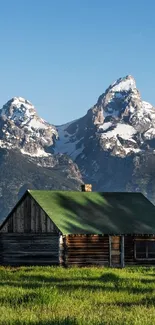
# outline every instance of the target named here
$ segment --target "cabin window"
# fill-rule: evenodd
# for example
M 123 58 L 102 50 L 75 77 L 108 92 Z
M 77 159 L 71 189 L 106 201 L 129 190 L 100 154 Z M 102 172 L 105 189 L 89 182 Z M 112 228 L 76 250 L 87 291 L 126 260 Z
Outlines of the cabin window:
M 136 260 L 137 259 L 155 259 L 155 241 L 149 240 L 136 240 L 135 243 L 135 249 L 134 251 Z

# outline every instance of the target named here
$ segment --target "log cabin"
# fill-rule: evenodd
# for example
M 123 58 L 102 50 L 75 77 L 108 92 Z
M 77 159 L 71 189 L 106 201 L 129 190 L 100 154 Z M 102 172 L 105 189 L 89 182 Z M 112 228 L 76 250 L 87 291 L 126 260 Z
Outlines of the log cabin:
M 130 265 L 155 265 L 155 207 L 142 193 L 127 193 L 119 192 L 107 193 L 93 192 L 90 184 L 84 184 L 81 191 L 57 191 L 35 190 L 27 190 L 0 226 L 0 265 L 20 266 L 23 265 L 48 265 L 71 266 L 88 266 L 90 265 L 99 266 L 122 267 Z

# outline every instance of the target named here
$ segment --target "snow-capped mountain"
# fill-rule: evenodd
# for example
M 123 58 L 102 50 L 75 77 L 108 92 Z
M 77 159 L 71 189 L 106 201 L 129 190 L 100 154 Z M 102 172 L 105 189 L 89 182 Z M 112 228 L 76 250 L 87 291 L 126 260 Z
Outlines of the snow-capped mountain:
M 85 116 L 74 121 L 58 126 L 52 125 L 38 116 L 35 107 L 29 101 L 19 97 L 14 97 L 4 105 L 0 111 L 0 146 L 8 148 L 16 148 L 20 149 L 22 153 L 37 157 L 48 157 L 52 153 L 64 153 L 70 156 L 74 160 L 87 156 L 87 149 L 92 140 L 96 141 L 102 150 L 110 152 L 111 155 L 122 157 L 143 151 L 145 146 L 151 146 L 151 140 L 155 139 L 155 108 L 150 104 L 142 100 L 139 92 L 136 87 L 136 83 L 133 77 L 129 75 L 116 81 L 111 85 L 107 89 L 99 98 L 96 104 L 88 110 Z
M 103 151 L 109 151 L 112 155 L 120 157 L 125 157 L 134 153 L 140 152 L 144 150 L 144 143 L 149 146 L 149 140 L 155 139 L 155 108 L 150 104 L 142 100 L 139 91 L 137 90 L 135 81 L 132 76 L 127 76 L 127 77 L 119 79 L 115 82 L 106 90 L 104 94 L 100 96 L 95 106 L 92 107 L 83 118 L 77 120 L 62 126 L 57 127 L 59 138 L 55 143 L 55 152 L 64 152 L 70 155 L 75 160 L 80 155 L 84 158 L 89 142 L 92 142 L 92 138 L 96 139 Z
M 23 98 L 19 97 L 14 97 L 4 105 L 0 111 L 1 133 L 0 146 L 8 148 L 17 148 L 21 150 L 21 152 L 32 156 L 49 156 L 44 149 L 49 146 L 53 145 L 54 138 L 58 138 L 58 134 L 55 127 L 51 125 L 37 115 L 36 111 L 33 105 L 27 100 Z

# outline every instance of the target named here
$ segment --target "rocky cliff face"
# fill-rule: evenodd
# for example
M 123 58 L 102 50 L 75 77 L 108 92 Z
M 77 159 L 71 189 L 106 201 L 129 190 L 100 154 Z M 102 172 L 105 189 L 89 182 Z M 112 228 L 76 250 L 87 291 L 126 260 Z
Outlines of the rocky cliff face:
M 136 82 L 132 76 L 127 76 L 119 79 L 107 88 L 107 89 L 98 99 L 97 103 L 87 111 L 86 115 L 76 120 L 60 126 L 55 126 L 48 123 L 38 116 L 35 108 L 30 102 L 20 97 L 15 97 L 5 104 L 0 111 L 0 210 L 1 220 L 5 216 L 26 188 L 39 188 L 80 190 L 80 186 L 82 182 L 92 183 L 94 191 L 141 191 L 151 200 L 155 203 L 155 188 L 154 184 L 155 174 L 155 108 L 150 104 L 142 100 L 139 92 L 136 87 Z

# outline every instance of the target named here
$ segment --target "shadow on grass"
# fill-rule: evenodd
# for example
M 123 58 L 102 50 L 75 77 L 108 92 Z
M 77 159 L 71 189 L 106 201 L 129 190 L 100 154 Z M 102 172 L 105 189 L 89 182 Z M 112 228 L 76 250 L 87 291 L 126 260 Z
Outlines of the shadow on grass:
M 147 287 L 147 284 L 153 283 L 155 280 L 147 279 L 141 279 L 137 281 L 145 285 L 145 287 L 132 286 L 132 281 L 136 280 L 130 278 L 130 280 L 122 278 L 115 274 L 111 272 L 106 272 L 108 273 L 103 274 L 99 277 L 84 277 L 86 276 L 68 278 L 66 277 L 64 278 L 48 277 L 41 275 L 20 275 L 19 280 L 11 281 L 4 281 L 0 283 L 1 286 L 20 287 L 27 289 L 47 288 L 52 290 L 54 285 L 54 288 L 68 292 L 80 289 L 83 290 L 87 290 L 94 291 L 99 290 L 113 292 L 127 292 L 135 294 L 140 293 L 147 293 L 151 294 L 154 290 L 154 288 Z
M 40 320 L 36 321 L 32 322 L 34 321 L 26 321 L 28 322 L 20 321 L 15 321 L 11 322 L 11 325 L 76 325 L 78 324 L 77 321 L 68 317 L 67 317 L 63 320 L 48 320 L 44 321 Z M 8 323 L 1 323 L 2 325 L 6 325 Z M 98 325 L 102 325 L 100 324 L 102 323 L 98 324 Z
M 34 322 L 32 321 L 25 322 L 21 321 L 16 321 L 9 323 L 10 324 L 6 323 L 1 323 L 1 325 L 9 325 L 9 324 L 12 325 L 77 325 L 80 323 L 75 320 L 77 319 L 72 319 L 69 317 L 68 317 L 63 320 L 48 320 L 44 321 L 40 320 Z M 103 322 L 99 322 L 95 323 L 93 321 L 92 325 L 103 325 Z M 84 324 L 86 324 L 85 322 Z
M 103 274 L 99 277 L 84 277 L 64 278 L 47 277 L 43 276 L 25 275 L 20 276 L 20 280 L 23 280 L 29 283 L 29 285 L 33 284 L 35 286 L 40 286 L 43 284 L 49 284 L 54 284 L 56 287 L 61 288 L 68 290 L 71 288 L 80 288 L 91 289 L 113 290 L 124 291 L 129 290 L 129 291 L 134 293 L 143 292 L 150 293 L 154 291 L 154 289 L 152 288 L 140 288 L 132 287 L 132 281 L 136 281 L 138 280 L 130 278 L 130 280 L 122 278 L 119 276 L 111 272 L 108 272 Z M 138 282 L 139 282 L 145 285 L 152 283 L 152 284 L 155 283 L 155 279 L 139 279 Z M 89 282 L 84 284 L 83 283 L 79 284 L 78 281 L 79 281 Z M 114 287 L 108 286 L 107 286 L 108 283 L 112 283 Z M 126 286 L 122 288 L 122 282 L 126 284 Z M 90 282 L 96 282 L 96 284 L 92 283 Z
M 0 297 L 0 305 L 5 304 L 6 302 L 12 306 L 12 307 L 15 306 L 23 304 L 26 304 L 30 302 L 34 302 L 36 299 L 36 301 L 38 300 L 38 296 L 36 292 L 33 293 L 29 292 L 31 293 L 21 295 L 20 297 L 16 296 L 15 296 L 12 298 L 11 296 L 5 297 Z
M 60 284 L 56 283 L 54 287 L 58 289 L 58 290 L 62 290 L 68 292 L 75 290 L 80 290 L 78 289 L 85 290 L 90 290 L 91 292 L 94 291 L 99 290 L 111 292 L 117 292 L 115 291 L 122 292 L 126 292 L 135 294 L 140 293 L 148 293 L 150 294 L 154 292 L 154 289 L 152 288 L 137 288 L 133 287 L 133 288 L 130 286 L 122 287 L 116 284 L 115 283 L 113 287 L 111 286 L 105 285 L 107 286 L 97 285 L 77 284 L 70 284 L 68 283 L 64 284 Z M 43 285 L 39 283 L 35 283 L 29 284 L 27 283 L 19 284 L 19 282 L 4 282 L 0 285 L 3 286 L 4 286 L 17 287 L 15 288 L 21 287 L 25 289 L 35 289 L 43 287 L 46 288 L 46 286 L 49 290 L 50 286 L 50 283 L 46 283 L 46 284 L 44 287 Z M 51 286 L 51 290 L 53 289 Z
M 16 273 L 20 271 L 21 271 L 21 270 L 25 272 L 25 273 L 34 271 L 34 268 L 30 266 L 30 267 L 22 269 L 24 270 L 21 269 L 20 265 L 19 267 L 14 267 L 16 268 L 12 267 L 9 271 L 12 273 Z
M 154 283 L 155 285 L 155 279 L 141 279 L 141 281 L 140 279 L 141 283 L 147 284 L 152 283 L 153 284 Z
M 99 277 L 84 277 L 86 276 L 76 277 L 77 276 L 70 278 L 66 277 L 60 278 L 49 276 L 51 277 L 47 277 L 43 275 L 22 275 L 20 276 L 20 280 L 32 282 L 42 282 L 47 283 L 45 282 L 52 283 L 57 283 L 79 281 L 87 281 L 91 282 L 91 281 L 108 282 L 116 282 L 120 281 L 120 277 L 117 275 L 111 272 L 109 272 L 104 274 Z
M 138 301 L 134 302 L 136 301 L 129 301 L 131 302 L 124 301 L 120 302 L 122 301 L 114 302 L 110 303 L 110 302 L 99 303 L 98 306 L 102 306 L 104 307 L 108 306 L 117 307 L 125 307 L 123 308 L 130 307 L 143 306 L 148 307 L 155 306 L 155 297 L 146 297 L 148 298 L 143 298 Z

